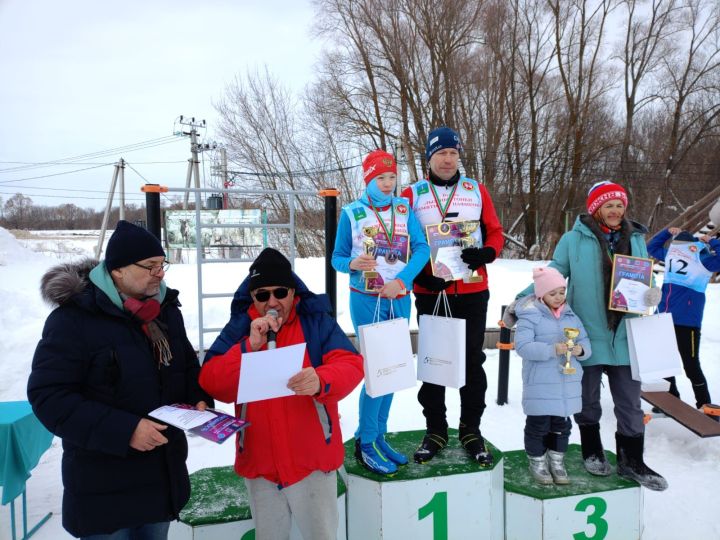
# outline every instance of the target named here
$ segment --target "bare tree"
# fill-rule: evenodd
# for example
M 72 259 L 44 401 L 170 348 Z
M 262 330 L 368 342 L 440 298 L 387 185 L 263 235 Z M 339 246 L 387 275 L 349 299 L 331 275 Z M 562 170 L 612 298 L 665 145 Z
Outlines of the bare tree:
M 28 229 L 32 228 L 33 224 L 30 219 L 30 212 L 33 205 L 32 199 L 20 193 L 16 193 L 6 201 L 3 207 L 4 213 L 4 218 L 9 227 L 13 229 Z
M 564 200 L 563 211 L 568 210 L 572 207 L 579 187 L 588 168 L 592 146 L 603 143 L 592 139 L 593 135 L 600 137 L 604 130 L 592 122 L 605 107 L 604 99 L 611 86 L 608 72 L 604 70 L 601 53 L 608 15 L 616 5 L 616 0 L 600 0 L 596 2 L 585 0 L 546 0 L 553 16 L 555 25 L 555 51 L 558 70 L 564 92 L 567 115 L 564 120 L 565 142 L 562 151 L 570 166 L 568 183 L 561 195 Z M 590 133 L 594 126 L 596 133 Z
M 656 221 L 667 197 L 677 198 L 673 191 L 671 181 L 674 174 L 693 148 L 707 137 L 720 135 L 720 102 L 718 98 L 720 91 L 720 8 L 714 0 L 683 0 L 681 24 L 680 30 L 687 40 L 678 40 L 678 54 L 663 58 L 664 79 L 667 83 L 667 90 L 662 97 L 668 118 L 665 144 L 662 157 L 665 164 L 665 175 L 657 200 L 648 221 L 651 229 L 657 228 Z
M 302 125 L 302 105 L 266 71 L 262 73 L 249 73 L 242 79 L 238 77 L 227 88 L 223 98 L 216 106 L 221 118 L 219 131 L 228 148 L 228 159 L 238 170 L 232 173 L 236 178 L 236 185 L 270 191 L 317 191 L 334 185 L 333 180 L 339 169 L 337 152 L 327 142 L 327 131 L 318 139 L 312 139 L 311 131 Z M 283 195 L 278 192 L 250 198 L 253 204 L 267 208 L 271 221 L 288 223 L 293 208 L 298 237 L 295 246 L 301 256 L 315 256 L 324 251 L 323 209 L 320 197 Z M 288 238 L 276 238 L 274 244 L 287 245 Z
M 316 36 L 326 41 L 316 76 L 302 97 L 292 97 L 268 72 L 243 76 L 229 86 L 217 107 L 223 117 L 221 133 L 228 144 L 229 157 L 244 184 L 269 189 L 315 189 L 329 185 L 340 187 L 345 201 L 357 197 L 364 187 L 358 171 L 362 155 L 377 147 L 394 153 L 412 181 L 427 173 L 423 147 L 429 130 L 443 124 L 457 128 L 464 140 L 463 166 L 465 173 L 486 183 L 516 241 L 537 256 L 547 256 L 575 213 L 583 211 L 586 188 L 598 179 L 615 178 L 627 182 L 633 193 L 633 213 L 646 215 L 658 190 L 665 194 L 655 208 L 671 212 L 666 200 L 681 211 L 706 184 L 719 178 L 713 155 L 720 139 L 718 8 L 716 0 L 494 0 L 459 2 L 453 0 L 317 0 Z M 297 205 L 309 231 L 319 228 L 319 199 Z M 268 207 L 276 220 L 289 212 L 284 196 L 252 201 Z M 615 27 L 624 30 L 615 49 L 608 31 L 612 15 Z M 319 250 L 320 234 L 302 243 Z
M 622 61 L 624 75 L 623 82 L 625 109 L 625 123 L 620 152 L 620 170 L 632 189 L 636 164 L 631 162 L 631 152 L 636 142 L 634 136 L 634 122 L 637 113 L 657 100 L 659 96 L 652 89 L 650 78 L 659 70 L 663 59 L 671 50 L 670 40 L 677 30 L 676 21 L 679 12 L 677 0 L 652 0 L 647 14 L 643 12 L 644 3 L 633 0 L 624 0 L 623 4 L 627 12 L 624 42 L 621 51 L 615 56 Z M 638 152 L 633 152 L 632 161 L 636 161 Z

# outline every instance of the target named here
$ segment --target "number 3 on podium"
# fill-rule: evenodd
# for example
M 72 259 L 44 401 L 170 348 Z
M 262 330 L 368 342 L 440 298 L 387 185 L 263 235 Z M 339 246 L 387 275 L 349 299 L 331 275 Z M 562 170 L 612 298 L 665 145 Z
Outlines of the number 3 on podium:
M 575 508 L 576 511 L 583 512 L 592 506 L 593 510 L 587 517 L 587 523 L 595 527 L 595 534 L 592 536 L 587 536 L 584 532 L 580 532 L 573 534 L 574 540 L 602 540 L 607 537 L 608 528 L 608 524 L 606 520 L 601 518 L 607 510 L 607 502 L 603 499 L 599 497 L 589 497 L 578 502 Z

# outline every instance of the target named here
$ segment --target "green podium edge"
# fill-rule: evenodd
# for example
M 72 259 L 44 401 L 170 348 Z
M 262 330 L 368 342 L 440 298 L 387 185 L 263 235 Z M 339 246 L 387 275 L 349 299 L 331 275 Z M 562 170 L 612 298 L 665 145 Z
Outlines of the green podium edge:
M 246 486 L 243 479 L 236 474 L 232 466 L 203 468 L 190 474 L 191 494 L 190 499 L 180 514 L 180 522 L 193 527 L 206 525 L 219 524 L 252 519 Z M 338 497 L 345 493 L 346 487 L 339 474 L 337 475 Z
M 394 482 L 488 471 L 492 471 L 502 463 L 504 453 L 485 439 L 486 448 L 494 455 L 494 464 L 489 467 L 483 467 L 471 460 L 459 442 L 457 429 L 450 429 L 448 445 L 430 461 L 423 464 L 418 464 L 413 461 L 413 454 L 421 442 L 425 433 L 424 430 L 388 433 L 384 439 L 395 449 L 408 457 L 409 463 L 398 468 L 398 472 L 391 476 L 381 475 L 370 471 L 359 464 L 354 455 L 355 449 L 355 438 L 345 441 L 345 467 L 348 473 L 366 479 L 379 482 Z
M 590 475 L 584 468 L 580 444 L 570 444 L 566 455 L 565 462 L 571 484 L 565 485 L 553 485 L 543 486 L 536 483 L 529 473 L 527 456 L 524 450 L 509 451 L 504 453 L 504 488 L 506 493 L 513 493 L 530 497 L 541 500 L 545 500 L 640 487 L 637 482 L 620 477 L 616 473 L 616 455 L 606 450 L 605 455 L 612 467 L 612 475 L 603 477 Z

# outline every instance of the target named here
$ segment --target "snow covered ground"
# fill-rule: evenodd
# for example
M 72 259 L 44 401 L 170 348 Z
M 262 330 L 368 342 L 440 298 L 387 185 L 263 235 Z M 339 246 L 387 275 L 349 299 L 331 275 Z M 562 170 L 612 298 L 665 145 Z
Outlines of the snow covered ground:
M 715 513 L 714 494 L 720 483 L 720 438 L 702 439 L 670 419 L 661 418 L 652 420 L 646 429 L 646 462 L 667 478 L 670 488 L 662 493 L 644 491 L 644 539 L 655 540 L 686 538 L 705 540 L 720 538 L 720 520 Z M 0 229 L 0 365 L 0 401 L 26 400 L 25 390 L 34 350 L 50 308 L 41 301 L 38 289 L 41 276 L 51 265 L 76 258 L 82 253 L 90 255 L 98 239 L 90 234 L 46 233 L 41 240 L 29 238 L 18 241 L 4 229 Z M 511 356 L 509 405 L 496 406 L 498 351 L 488 349 L 486 367 L 489 384 L 487 399 L 488 407 L 483 418 L 482 432 L 491 442 L 502 450 L 522 449 L 524 418 L 520 404 L 521 389 L 519 357 Z M 60 473 L 61 445 L 56 438 L 27 483 L 29 522 L 33 524 L 50 510 L 54 516 L 33 536 L 38 540 L 59 540 L 71 538 L 62 528 L 60 520 L 62 491 Z M 531 280 L 531 269 L 537 262 L 500 259 L 490 266 L 491 297 L 488 320 L 491 327 L 499 317 L 501 305 L 509 303 Z M 711 285 L 708 290 L 700 356 L 705 373 L 716 401 L 720 399 L 720 285 Z M 184 316 L 191 341 L 198 343 L 197 277 L 195 266 L 173 265 L 165 278 L 169 285 L 180 290 Z M 390 431 L 423 429 L 424 422 L 414 389 L 396 393 L 390 419 Z M 191 472 L 205 467 L 231 464 L 233 460 L 233 447 L 229 444 L 220 446 L 200 439 L 191 439 L 188 463 Z M 209 264 L 203 268 L 205 292 L 233 292 L 247 272 L 247 264 Z M 296 270 L 313 291 L 324 291 L 324 263 L 322 259 L 296 260 Z M 608 388 L 603 388 L 602 436 L 606 447 L 614 451 L 615 420 Z M 357 426 L 357 390 L 341 403 L 342 427 L 345 438 L 350 438 Z M 204 311 L 205 326 L 222 326 L 229 314 L 229 298 L 206 303 Z M 338 275 L 338 307 L 340 324 L 347 331 L 352 331 L 348 309 L 347 275 Z M 451 426 L 458 423 L 459 401 L 457 391 L 448 391 L 448 412 Z M 9 506 L 0 507 L 0 540 L 10 539 Z M 682 375 L 677 379 L 682 396 L 689 402 L 694 402 L 689 381 Z M 579 442 L 578 431 L 574 426 L 570 442 Z M 205 344 L 209 344 L 214 336 L 206 335 Z

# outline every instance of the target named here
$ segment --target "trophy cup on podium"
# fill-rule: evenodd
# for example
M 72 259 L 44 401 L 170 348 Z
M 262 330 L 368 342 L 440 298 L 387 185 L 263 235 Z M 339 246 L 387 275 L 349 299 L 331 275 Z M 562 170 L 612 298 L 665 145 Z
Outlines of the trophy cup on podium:
M 365 237 L 362 241 L 363 250 L 365 254 L 374 256 L 377 246 L 374 237 L 379 233 L 379 228 L 378 224 L 373 226 L 368 226 L 363 228 L 363 233 Z M 373 270 L 365 270 L 363 273 L 363 279 L 373 279 L 379 276 L 378 272 Z
M 463 249 L 474 246 L 478 241 L 471 235 L 479 228 L 480 224 L 478 221 L 463 221 L 457 223 L 458 229 L 463 235 L 460 239 L 461 244 Z M 472 270 L 469 274 L 463 277 L 463 281 L 466 283 L 474 283 L 483 281 L 483 276 L 479 275 L 476 270 Z
M 564 333 L 567 338 L 566 344 L 568 348 L 565 354 L 566 358 L 565 364 L 560 366 L 561 372 L 566 375 L 572 374 L 576 374 L 576 368 L 571 366 L 572 349 L 574 348 L 575 344 L 575 340 L 579 335 L 579 329 L 575 328 L 564 328 Z

